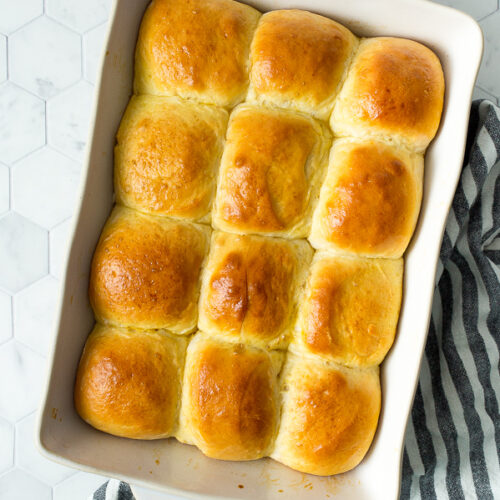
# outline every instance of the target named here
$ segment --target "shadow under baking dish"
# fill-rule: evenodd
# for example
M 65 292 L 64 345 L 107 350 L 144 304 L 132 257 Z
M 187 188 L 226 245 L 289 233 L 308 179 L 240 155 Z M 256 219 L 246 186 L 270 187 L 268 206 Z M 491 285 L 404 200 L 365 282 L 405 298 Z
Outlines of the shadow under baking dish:
M 38 445 L 45 456 L 63 464 L 191 498 L 304 499 L 327 498 L 389 500 L 398 497 L 404 432 L 416 385 L 421 358 L 426 338 L 434 285 L 434 279 L 443 230 L 461 169 L 472 92 L 482 53 L 482 34 L 477 24 L 468 16 L 455 10 L 422 0 L 357 0 L 354 9 L 352 0 L 260 0 L 247 2 L 262 11 L 292 7 L 313 11 L 339 21 L 359 36 L 400 36 L 423 42 L 439 55 L 444 70 L 447 88 L 443 116 L 439 132 L 426 154 L 423 202 L 419 222 L 405 260 L 404 298 L 395 344 L 383 364 L 381 377 L 383 394 L 382 411 L 378 430 L 369 453 L 358 467 L 347 473 L 332 477 L 322 478 L 296 472 L 269 459 L 247 462 L 223 462 L 204 457 L 195 447 L 181 444 L 173 439 L 157 441 L 136 441 L 107 435 L 85 424 L 76 413 L 73 403 L 73 385 L 81 351 L 95 320 L 87 296 L 91 258 L 101 230 L 113 204 L 113 151 L 117 128 L 132 91 L 133 57 L 139 25 L 149 0 L 115 0 L 94 110 L 94 117 L 72 237 L 60 299 L 57 324 L 45 397 L 39 419 Z

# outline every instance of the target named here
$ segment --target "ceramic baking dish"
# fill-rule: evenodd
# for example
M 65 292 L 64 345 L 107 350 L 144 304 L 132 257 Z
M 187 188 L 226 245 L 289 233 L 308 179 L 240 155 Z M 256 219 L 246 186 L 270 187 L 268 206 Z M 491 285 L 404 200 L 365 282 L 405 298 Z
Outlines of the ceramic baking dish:
M 40 412 L 38 437 L 40 450 L 49 458 L 69 466 L 118 478 L 137 484 L 192 498 L 299 499 L 327 498 L 389 500 L 398 497 L 402 451 L 405 429 L 416 385 L 421 358 L 426 338 L 440 244 L 447 215 L 460 173 L 465 143 L 471 96 L 482 53 L 482 34 L 476 22 L 463 13 L 422 0 L 259 0 L 247 2 L 262 11 L 292 7 L 310 10 L 338 20 L 360 36 L 392 35 L 421 41 L 437 53 L 444 67 L 446 83 L 445 107 L 440 130 L 426 155 L 423 203 L 418 225 L 405 259 L 404 300 L 395 344 L 382 366 L 383 406 L 378 430 L 370 451 L 360 466 L 350 472 L 330 478 L 320 478 L 296 472 L 269 459 L 241 463 L 218 461 L 206 458 L 193 446 L 182 445 L 173 439 L 157 441 L 136 441 L 116 437 L 99 432 L 83 422 L 76 413 L 73 404 L 73 387 L 76 369 L 85 340 L 95 321 L 87 297 L 90 262 L 100 232 L 113 204 L 113 151 L 116 131 L 132 90 L 134 50 L 140 21 L 149 0 L 117 0 L 114 5 L 96 98 L 93 123 L 60 300 L 50 369 L 44 401 Z

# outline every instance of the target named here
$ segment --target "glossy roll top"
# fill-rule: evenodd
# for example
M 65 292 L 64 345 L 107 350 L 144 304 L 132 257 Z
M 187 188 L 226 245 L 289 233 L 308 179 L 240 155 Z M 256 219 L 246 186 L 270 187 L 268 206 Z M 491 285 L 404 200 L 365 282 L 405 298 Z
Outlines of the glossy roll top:
M 222 106 L 233 106 L 244 99 L 248 86 L 248 72 L 250 43 L 260 15 L 258 11 L 246 5 L 229 0 L 153 0 L 145 14 L 141 25 L 136 51 L 135 79 L 134 88 L 136 94 L 176 95 Z
M 319 203 L 313 217 L 312 229 L 309 239 L 314 248 L 328 248 L 336 253 L 372 257 L 399 258 L 404 252 L 413 234 L 420 209 L 422 194 L 423 170 L 423 155 L 410 153 L 403 148 L 372 140 L 342 139 L 334 142 L 330 155 L 330 162 L 326 179 L 321 190 Z
M 226 110 L 212 106 L 198 104 L 174 97 L 143 96 L 132 96 L 120 125 L 115 152 L 115 190 L 118 202 L 132 208 L 157 215 L 167 215 L 180 218 L 201 219 L 209 214 L 215 193 L 217 174 L 228 117 Z
M 378 367 L 365 370 L 354 370 L 335 365 L 327 365 L 312 359 L 302 358 L 289 354 L 279 382 L 283 399 L 280 429 L 272 456 L 276 460 L 294 469 L 308 473 L 323 476 L 341 473 L 353 468 L 361 461 L 368 450 L 376 429 L 380 412 L 381 398 Z
M 197 307 L 201 266 L 208 251 L 210 232 L 209 227 L 145 215 L 133 210 L 118 206 L 113 211 L 101 234 L 92 263 L 89 295 L 96 317 L 99 321 L 121 326 L 143 328 L 165 328 L 177 333 L 189 333 L 195 329 L 197 321 Z
M 97 325 L 87 340 L 79 365 L 74 394 L 75 406 L 80 416 L 87 422 L 99 430 L 119 436 L 137 439 L 157 439 L 172 436 L 177 426 L 180 403 L 182 377 L 187 340 L 183 337 L 171 335 L 165 331 L 145 331 Z
M 381 363 L 394 341 L 402 297 L 403 259 L 365 259 L 333 256 L 323 253 L 317 253 L 314 258 L 305 292 L 300 302 L 299 318 L 292 350 L 302 355 L 310 354 L 351 367 L 364 367 L 377 365 Z
M 239 233 L 263 233 L 292 238 L 304 237 L 308 233 L 312 214 L 325 171 L 327 154 L 330 143 L 330 134 L 324 126 L 310 117 L 293 112 L 250 105 L 241 105 L 232 112 L 229 125 L 226 144 L 222 159 L 213 222 L 215 227 L 222 230 Z
M 420 43 L 408 39 L 382 37 L 362 40 L 346 81 L 337 99 L 331 119 L 331 126 L 335 136 L 380 137 L 418 152 L 423 152 L 436 134 L 442 113 L 444 90 L 444 77 L 440 61 L 432 51 Z
M 177 438 L 184 442 L 195 444 L 206 456 L 227 460 L 252 460 L 269 455 L 276 436 L 279 417 L 278 376 L 284 355 L 278 351 L 270 352 L 239 343 L 227 343 L 208 336 L 200 332 L 194 338 L 188 347 L 183 386 L 183 395 L 180 428 Z
M 321 119 L 328 119 L 333 106 L 334 99 L 344 78 L 358 40 L 348 29 L 332 20 L 312 13 L 298 10 L 279 10 L 268 12 L 262 16 L 252 42 L 250 86 L 248 100 L 268 103 L 309 113 Z
M 200 303 L 199 328 L 209 334 L 226 336 L 236 340 L 273 348 L 286 347 L 294 323 L 296 307 L 306 278 L 313 251 L 305 241 L 293 241 L 255 236 L 236 235 L 217 231 L 213 233 L 209 258 L 203 276 Z

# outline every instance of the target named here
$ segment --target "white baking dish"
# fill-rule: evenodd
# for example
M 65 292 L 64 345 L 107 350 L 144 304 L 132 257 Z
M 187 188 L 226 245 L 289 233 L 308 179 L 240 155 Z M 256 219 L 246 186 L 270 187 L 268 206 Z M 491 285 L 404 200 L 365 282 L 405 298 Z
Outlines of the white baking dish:
M 85 424 L 76 414 L 73 404 L 73 387 L 76 369 L 85 340 L 93 325 L 94 319 L 87 297 L 90 262 L 99 235 L 113 203 L 112 169 L 115 134 L 132 89 L 133 57 L 139 24 L 149 0 L 117 0 L 114 6 L 96 101 L 93 126 L 61 296 L 49 378 L 39 421 L 39 447 L 47 457 L 67 465 L 193 498 L 303 499 L 340 497 L 344 499 L 395 499 L 399 490 L 401 457 L 405 428 L 413 397 L 428 326 L 437 260 L 444 226 L 461 169 L 472 90 L 482 54 L 482 34 L 477 24 L 463 13 L 422 0 L 253 0 L 248 2 L 262 11 L 292 7 L 311 10 L 342 22 L 357 34 L 366 36 L 389 35 L 406 37 L 423 42 L 438 54 L 444 67 L 447 88 L 443 120 L 437 137 L 427 152 L 423 204 L 418 226 L 412 243 L 406 255 L 404 301 L 396 341 L 382 368 L 383 408 L 375 441 L 361 465 L 351 472 L 329 478 L 320 478 L 296 472 L 268 459 L 243 463 L 217 461 L 206 458 L 194 447 L 181 444 L 172 439 L 152 442 L 127 440 L 102 433 Z

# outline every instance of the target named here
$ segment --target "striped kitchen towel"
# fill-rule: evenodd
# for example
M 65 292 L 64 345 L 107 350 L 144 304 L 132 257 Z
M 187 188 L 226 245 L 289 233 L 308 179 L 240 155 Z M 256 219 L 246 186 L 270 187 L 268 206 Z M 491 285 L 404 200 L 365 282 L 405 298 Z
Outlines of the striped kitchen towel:
M 487 101 L 475 101 L 472 106 L 465 163 L 449 216 L 441 249 L 429 333 L 413 408 L 407 430 L 403 460 L 401 500 L 416 499 L 486 500 L 500 498 L 500 431 L 499 402 L 500 386 L 499 363 L 500 327 L 500 109 Z M 112 479 L 93 494 L 92 500 L 135 500 L 129 486 Z
M 500 428 L 499 405 L 500 386 L 499 365 L 500 325 L 500 109 L 487 101 L 475 101 L 472 105 L 465 164 L 448 219 L 441 249 L 428 337 L 415 399 L 406 434 L 400 499 L 500 499 Z
M 95 491 L 93 495 L 88 498 L 88 500 L 136 500 L 129 485 L 126 483 L 113 479 L 111 479 L 102 485 Z

